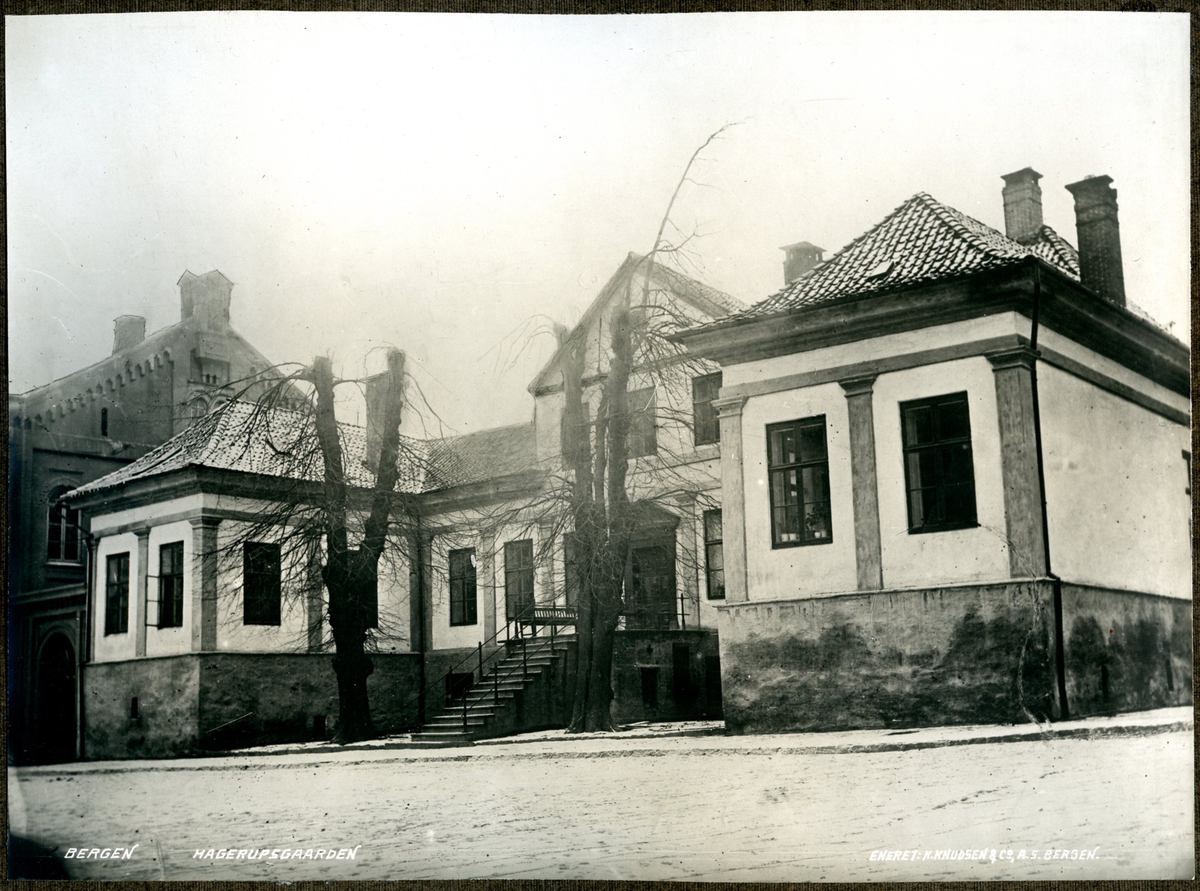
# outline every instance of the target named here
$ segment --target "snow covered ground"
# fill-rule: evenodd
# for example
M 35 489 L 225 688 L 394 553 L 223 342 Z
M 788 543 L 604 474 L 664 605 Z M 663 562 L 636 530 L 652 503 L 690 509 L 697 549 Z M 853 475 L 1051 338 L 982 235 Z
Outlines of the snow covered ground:
M 1193 739 L 1190 708 L 1037 727 L 992 727 L 733 737 L 694 725 L 638 727 L 614 736 L 569 737 L 555 731 L 458 749 L 424 750 L 377 745 L 346 751 L 316 745 L 282 753 L 156 762 L 112 762 L 9 769 L 11 830 L 65 854 L 73 847 L 95 857 L 63 861 L 74 877 L 105 879 L 194 879 L 539 878 L 782 881 L 834 880 L 1183 878 L 1192 876 Z M 127 859 L 112 859 L 112 849 L 134 847 Z

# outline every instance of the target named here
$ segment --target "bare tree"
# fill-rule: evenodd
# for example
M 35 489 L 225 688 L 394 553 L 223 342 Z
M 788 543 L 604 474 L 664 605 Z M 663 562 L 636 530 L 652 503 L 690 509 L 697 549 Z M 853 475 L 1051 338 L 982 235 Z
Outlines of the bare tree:
M 578 669 L 570 732 L 614 730 L 611 712 L 614 643 L 622 612 L 628 608 L 632 533 L 636 525 L 635 502 L 678 497 L 682 491 L 698 495 L 707 488 L 674 467 L 668 455 L 631 477 L 631 425 L 630 382 L 635 374 L 652 380 L 658 420 L 683 411 L 670 400 L 687 387 L 696 365 L 667 336 L 693 321 L 680 313 L 669 292 L 656 294 L 655 265 L 663 254 L 681 258 L 694 232 L 675 244 L 666 238 L 674 206 L 700 154 L 729 126 L 715 132 L 692 154 L 675 188 L 659 226 L 652 250 L 640 261 L 641 288 L 636 297 L 632 275 L 611 310 L 607 348 L 608 367 L 593 425 L 594 451 L 575 442 L 566 451 L 570 522 L 578 569 Z M 558 329 L 563 353 L 564 425 L 567 431 L 586 431 L 590 425 L 584 406 L 587 339 L 571 339 L 564 329 Z
M 425 453 L 410 441 L 402 445 L 400 427 L 405 401 L 405 357 L 398 349 L 388 351 L 386 372 L 372 380 L 367 399 L 381 419 L 354 467 L 347 453 L 347 433 L 335 417 L 335 389 L 339 384 L 360 382 L 336 380 L 329 357 L 317 357 L 312 364 L 277 377 L 253 404 L 235 397 L 197 424 L 215 430 L 224 425 L 223 447 L 244 454 L 247 468 L 265 481 L 250 491 L 257 506 L 250 517 L 236 524 L 219 547 L 218 555 L 232 569 L 248 559 L 245 545 L 267 541 L 277 547 L 281 597 L 301 601 L 309 608 L 302 647 L 322 650 L 321 631 L 327 619 L 333 638 L 333 666 L 337 680 L 339 712 L 334 740 L 345 744 L 375 735 L 367 692 L 367 679 L 375 669 L 368 653 L 374 632 L 386 620 L 378 614 L 379 567 L 392 555 L 407 561 L 406 544 L 417 519 L 410 486 L 397 485 L 403 475 L 411 481 L 424 473 Z M 236 464 L 238 454 L 225 458 Z

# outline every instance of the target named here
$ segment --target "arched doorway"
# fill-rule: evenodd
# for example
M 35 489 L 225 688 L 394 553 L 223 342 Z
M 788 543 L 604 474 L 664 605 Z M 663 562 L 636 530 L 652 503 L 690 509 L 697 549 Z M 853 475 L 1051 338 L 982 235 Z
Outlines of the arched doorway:
M 76 695 L 77 683 L 77 667 L 74 647 L 63 633 L 54 633 L 43 643 L 37 664 L 35 707 L 35 760 L 44 763 L 54 763 L 74 760 L 76 755 L 77 711 Z

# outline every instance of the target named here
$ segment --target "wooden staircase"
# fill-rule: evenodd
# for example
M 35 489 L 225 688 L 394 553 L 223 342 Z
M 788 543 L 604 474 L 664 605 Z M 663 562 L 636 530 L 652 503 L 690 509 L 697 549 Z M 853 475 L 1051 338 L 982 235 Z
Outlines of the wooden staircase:
M 574 688 L 572 681 L 576 654 L 576 636 L 566 635 L 528 637 L 510 640 L 505 645 L 505 654 L 480 677 L 475 673 L 470 689 L 462 696 L 446 703 L 440 712 L 412 734 L 412 742 L 432 746 L 470 745 L 473 740 L 499 737 L 536 729 L 566 725 L 570 717 Z

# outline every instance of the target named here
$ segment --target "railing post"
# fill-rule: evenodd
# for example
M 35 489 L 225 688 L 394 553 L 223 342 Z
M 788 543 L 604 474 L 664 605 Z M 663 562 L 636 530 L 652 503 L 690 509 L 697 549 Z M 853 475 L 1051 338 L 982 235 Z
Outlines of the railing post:
M 498 711 L 499 707 L 499 693 L 498 689 L 499 679 L 499 670 L 504 661 L 502 659 L 497 665 L 493 674 L 494 682 L 494 706 Z
M 465 735 L 468 730 L 468 720 L 467 691 L 464 690 L 463 695 L 463 731 Z
M 482 682 L 484 678 L 484 663 L 482 651 L 482 642 L 479 642 L 478 649 L 479 679 Z
M 526 639 L 522 637 L 522 652 L 523 674 L 523 682 L 528 679 L 527 660 L 527 650 Z

